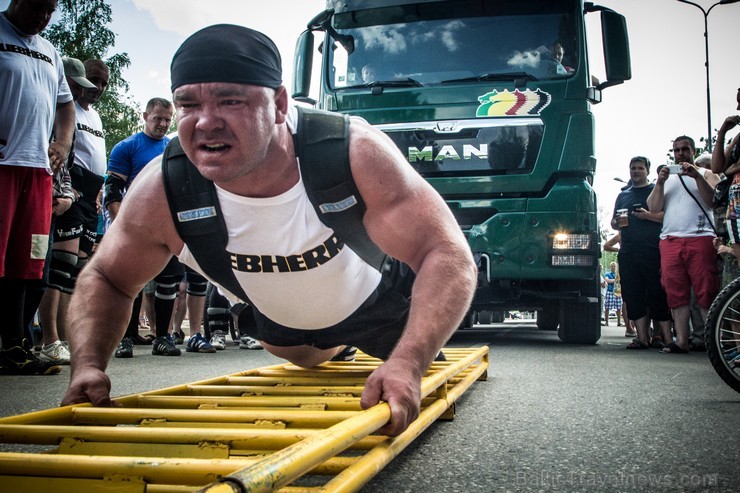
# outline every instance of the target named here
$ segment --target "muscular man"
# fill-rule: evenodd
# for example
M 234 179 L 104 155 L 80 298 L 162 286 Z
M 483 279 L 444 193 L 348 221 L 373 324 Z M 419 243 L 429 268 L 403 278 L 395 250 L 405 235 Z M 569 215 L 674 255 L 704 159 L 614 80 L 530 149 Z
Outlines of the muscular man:
M 707 169 L 699 168 L 694 165 L 695 143 L 689 136 L 679 136 L 673 142 L 674 160 L 681 165 L 681 174 L 670 174 L 667 166 L 661 169 L 654 187 L 647 200 L 649 210 L 654 213 L 665 212 L 660 236 L 661 282 L 666 292 L 668 304 L 672 311 L 677 340 L 666 345 L 664 351 L 668 353 L 687 353 L 689 348 L 689 324 L 691 292 L 693 287 L 703 320 L 719 288 L 719 281 L 716 264 L 716 252 L 713 246 L 712 205 L 713 189 L 719 177 Z
M 11 0 L 7 10 L 0 15 L 0 85 L 4 93 L 0 99 L 0 301 L 2 349 L 0 353 L 0 374 L 57 374 L 62 368 L 54 363 L 40 361 L 23 342 L 24 327 L 28 326 L 41 300 L 43 267 L 48 248 L 52 209 L 52 173 L 64 163 L 71 149 L 75 112 L 69 87 L 64 76 L 62 60 L 55 48 L 38 34 L 47 26 L 57 5 L 56 0 Z M 50 143 L 53 127 L 56 139 Z
M 66 334 L 65 320 L 70 297 L 74 290 L 77 277 L 91 255 L 97 234 L 98 207 L 97 197 L 102 187 L 106 164 L 105 136 L 101 119 L 93 106 L 98 101 L 108 86 L 109 68 L 100 60 L 87 60 L 83 65 L 78 59 L 64 58 L 64 64 L 67 81 L 75 97 L 75 137 L 74 160 L 70 167 L 71 184 L 77 199 L 66 212 L 56 219 L 49 273 L 49 288 L 44 294 L 40 308 L 41 322 L 44 334 L 40 358 L 62 364 L 69 364 L 69 354 L 65 344 Z
M 402 270 L 399 265 L 384 274 L 364 262 L 348 245 L 339 243 L 334 255 L 312 268 L 285 273 L 272 269 L 249 273 L 235 265 L 233 273 L 254 306 L 254 315 L 260 317 L 259 335 L 265 349 L 300 366 L 310 367 L 331 359 L 350 344 L 384 357 L 385 362 L 368 377 L 361 401 L 365 409 L 385 400 L 391 407 L 391 421 L 378 431 L 393 436 L 403 431 L 420 413 L 420 380 L 443 345 L 460 324 L 472 298 L 477 272 L 469 247 L 449 208 L 431 186 L 407 164 L 401 153 L 386 136 L 358 118 L 350 121 L 349 168 L 365 207 L 363 223 L 370 238 L 386 253 L 408 265 L 416 273 L 410 300 L 397 290 L 384 291 L 383 277 Z M 296 113 L 281 82 L 280 55 L 271 40 L 259 32 L 238 26 L 218 25 L 199 31 L 183 43 L 174 56 L 171 68 L 173 96 L 178 112 L 178 134 L 182 148 L 202 176 L 214 182 L 229 237 L 226 250 L 237 257 L 258 254 L 280 256 L 301 254 L 331 240 L 336 233 L 323 224 L 308 199 L 299 169 L 294 144 Z M 133 298 L 147 280 L 160 271 L 173 253 L 194 269 L 201 269 L 176 231 L 165 194 L 160 164 L 149 166 L 134 185 L 96 255 L 79 280 L 82 286 L 73 302 L 72 377 L 62 404 L 90 401 L 99 406 L 110 405 L 110 380 L 104 372 L 116 338 L 99 336 L 101 328 L 108 328 L 114 336 L 123 332 Z M 86 303 L 84 292 L 95 293 L 100 303 Z

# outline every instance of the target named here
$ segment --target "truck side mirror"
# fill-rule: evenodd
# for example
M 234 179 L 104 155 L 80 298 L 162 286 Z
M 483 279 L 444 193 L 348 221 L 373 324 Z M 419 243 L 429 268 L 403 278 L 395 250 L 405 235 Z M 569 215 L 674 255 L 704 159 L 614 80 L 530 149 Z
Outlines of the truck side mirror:
M 292 96 L 296 101 L 316 103 L 309 98 L 309 94 L 311 82 L 311 74 L 313 61 L 314 41 L 314 34 L 309 30 L 305 30 L 299 37 L 296 44 L 294 63 Z
M 631 66 L 629 45 L 626 22 L 624 16 L 605 8 L 601 13 L 602 36 L 607 80 L 596 87 L 600 90 L 610 86 L 620 84 L 627 80 L 631 79 Z

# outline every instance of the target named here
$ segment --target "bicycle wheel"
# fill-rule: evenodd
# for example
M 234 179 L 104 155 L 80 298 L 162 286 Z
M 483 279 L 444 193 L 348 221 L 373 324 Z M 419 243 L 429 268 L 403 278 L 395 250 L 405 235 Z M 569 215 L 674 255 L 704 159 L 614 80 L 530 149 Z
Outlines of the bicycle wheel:
M 736 391 L 740 393 L 740 277 L 722 289 L 709 308 L 705 329 L 705 342 L 708 356 L 713 367 L 723 381 Z

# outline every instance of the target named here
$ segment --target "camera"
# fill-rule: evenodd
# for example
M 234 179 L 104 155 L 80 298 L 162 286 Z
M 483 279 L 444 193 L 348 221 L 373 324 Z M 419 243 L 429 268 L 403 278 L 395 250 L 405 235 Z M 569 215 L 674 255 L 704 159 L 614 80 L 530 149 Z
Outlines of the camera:
M 671 165 L 667 165 L 668 171 L 669 169 L 669 174 L 678 174 L 682 172 L 682 166 L 679 164 L 669 164 Z

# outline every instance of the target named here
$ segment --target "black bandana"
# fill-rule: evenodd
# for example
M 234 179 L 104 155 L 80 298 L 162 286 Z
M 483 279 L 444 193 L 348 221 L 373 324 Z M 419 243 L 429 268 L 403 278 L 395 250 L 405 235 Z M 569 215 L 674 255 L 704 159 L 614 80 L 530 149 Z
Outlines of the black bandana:
M 263 86 L 275 89 L 282 84 L 281 59 L 278 49 L 271 39 L 259 32 L 242 26 L 221 24 L 207 27 L 195 33 L 185 40 L 174 55 L 171 65 L 171 91 L 185 84 L 215 82 L 236 83 Z

